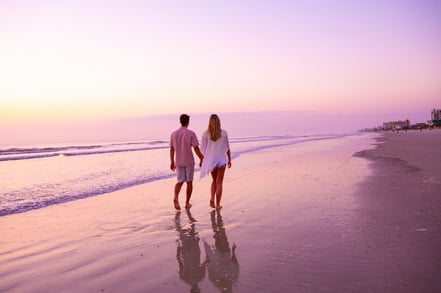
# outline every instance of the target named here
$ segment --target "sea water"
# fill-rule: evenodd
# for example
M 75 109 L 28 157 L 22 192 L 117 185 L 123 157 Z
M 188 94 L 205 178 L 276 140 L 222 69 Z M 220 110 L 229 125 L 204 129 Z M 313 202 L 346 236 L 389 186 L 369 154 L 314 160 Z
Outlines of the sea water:
M 0 216 L 41 208 L 51 205 L 106 193 L 145 183 L 172 177 L 176 174 L 170 170 L 169 151 L 169 140 L 143 140 L 112 143 L 65 144 L 14 146 L 0 146 Z M 233 159 L 245 153 L 283 145 L 306 143 L 314 140 L 335 139 L 358 133 L 347 133 L 311 135 L 262 136 L 230 138 L 230 146 Z

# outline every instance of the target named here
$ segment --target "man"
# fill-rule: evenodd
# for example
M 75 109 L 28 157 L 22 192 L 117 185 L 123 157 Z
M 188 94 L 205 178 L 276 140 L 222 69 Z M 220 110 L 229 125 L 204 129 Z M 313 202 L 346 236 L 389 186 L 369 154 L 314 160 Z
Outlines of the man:
M 179 199 L 178 200 L 179 193 L 184 182 L 187 184 L 186 193 L 186 201 L 185 208 L 188 209 L 191 207 L 190 200 L 193 188 L 193 181 L 195 160 L 193 154 L 192 147 L 200 160 L 200 166 L 203 160 L 203 156 L 199 148 L 199 142 L 196 135 L 193 131 L 188 129 L 190 117 L 186 114 L 181 114 L 180 119 L 181 127 L 171 134 L 170 145 L 170 156 L 171 164 L 170 166 L 171 170 L 176 171 L 177 177 L 177 182 L 174 189 L 174 206 L 176 210 L 180 210 Z M 175 154 L 176 156 L 176 162 L 175 159 Z

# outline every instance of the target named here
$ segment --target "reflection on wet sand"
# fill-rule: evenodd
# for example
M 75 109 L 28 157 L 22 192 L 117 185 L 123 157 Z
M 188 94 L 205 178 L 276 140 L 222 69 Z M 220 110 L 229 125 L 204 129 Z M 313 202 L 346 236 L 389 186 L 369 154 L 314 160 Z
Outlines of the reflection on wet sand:
M 175 226 L 179 237 L 176 241 L 177 245 L 177 259 L 179 267 L 179 272 L 180 278 L 191 286 L 190 292 L 200 292 L 199 283 L 205 278 L 205 267 L 204 263 L 201 263 L 201 251 L 199 245 L 199 240 L 198 234 L 195 229 L 195 223 L 196 221 L 192 216 L 189 210 L 187 210 L 187 215 L 190 222 L 182 226 L 181 221 L 181 213 L 179 210 L 175 216 Z
M 196 221 L 191 214 L 189 210 L 186 211 L 188 222 L 181 223 L 181 213 L 179 210 L 175 216 L 175 228 L 178 233 L 177 246 L 177 259 L 179 267 L 179 275 L 181 280 L 190 285 L 190 292 L 201 292 L 199 285 L 204 278 L 207 270 L 209 279 L 221 292 L 233 292 L 233 285 L 237 282 L 239 273 L 239 264 L 235 253 L 236 249 L 235 243 L 230 247 L 222 219 L 220 210 L 214 211 L 210 213 L 212 230 L 213 230 L 214 245 L 209 245 L 204 239 L 204 245 L 206 256 L 206 260 L 201 263 L 201 250 L 199 244 L 200 239 L 195 226 Z
M 213 237 L 215 240 L 215 246 L 210 246 L 205 240 L 204 243 L 205 250 L 207 257 L 206 264 L 209 280 L 222 292 L 232 292 L 233 284 L 237 282 L 239 274 L 239 264 L 235 252 L 237 246 L 233 243 L 231 250 L 221 216 L 220 210 L 211 212 L 211 220 L 212 228 L 214 233 Z

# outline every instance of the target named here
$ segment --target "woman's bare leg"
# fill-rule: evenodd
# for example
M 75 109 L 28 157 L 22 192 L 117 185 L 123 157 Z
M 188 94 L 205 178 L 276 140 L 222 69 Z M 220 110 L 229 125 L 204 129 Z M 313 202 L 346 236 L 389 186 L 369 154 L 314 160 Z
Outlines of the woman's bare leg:
M 219 209 L 223 207 L 220 204 L 221 199 L 223 190 L 223 181 L 226 168 L 226 165 L 223 166 L 218 168 L 217 167 L 216 186 L 216 193 L 215 191 L 216 197 L 216 209 Z
M 217 172 L 217 168 L 216 168 L 211 172 L 212 178 L 211 188 L 210 203 L 210 207 L 215 208 L 215 198 L 216 190 Z

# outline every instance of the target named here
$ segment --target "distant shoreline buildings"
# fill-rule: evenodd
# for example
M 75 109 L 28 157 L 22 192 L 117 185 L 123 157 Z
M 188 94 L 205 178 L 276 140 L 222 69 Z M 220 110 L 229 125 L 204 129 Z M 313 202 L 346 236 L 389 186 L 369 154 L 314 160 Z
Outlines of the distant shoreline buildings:
M 428 129 L 426 128 L 432 129 L 435 127 L 441 127 L 441 109 L 433 109 L 431 112 L 431 119 L 426 122 L 419 122 L 412 125 L 409 119 L 384 122 L 382 126 L 361 130 L 364 131 L 395 131 L 415 129 L 417 130 Z
M 383 125 L 382 129 L 385 130 L 395 130 L 406 129 L 410 128 L 410 120 L 406 119 L 408 120 L 403 121 L 399 120 L 398 121 L 394 121 L 384 122 Z

